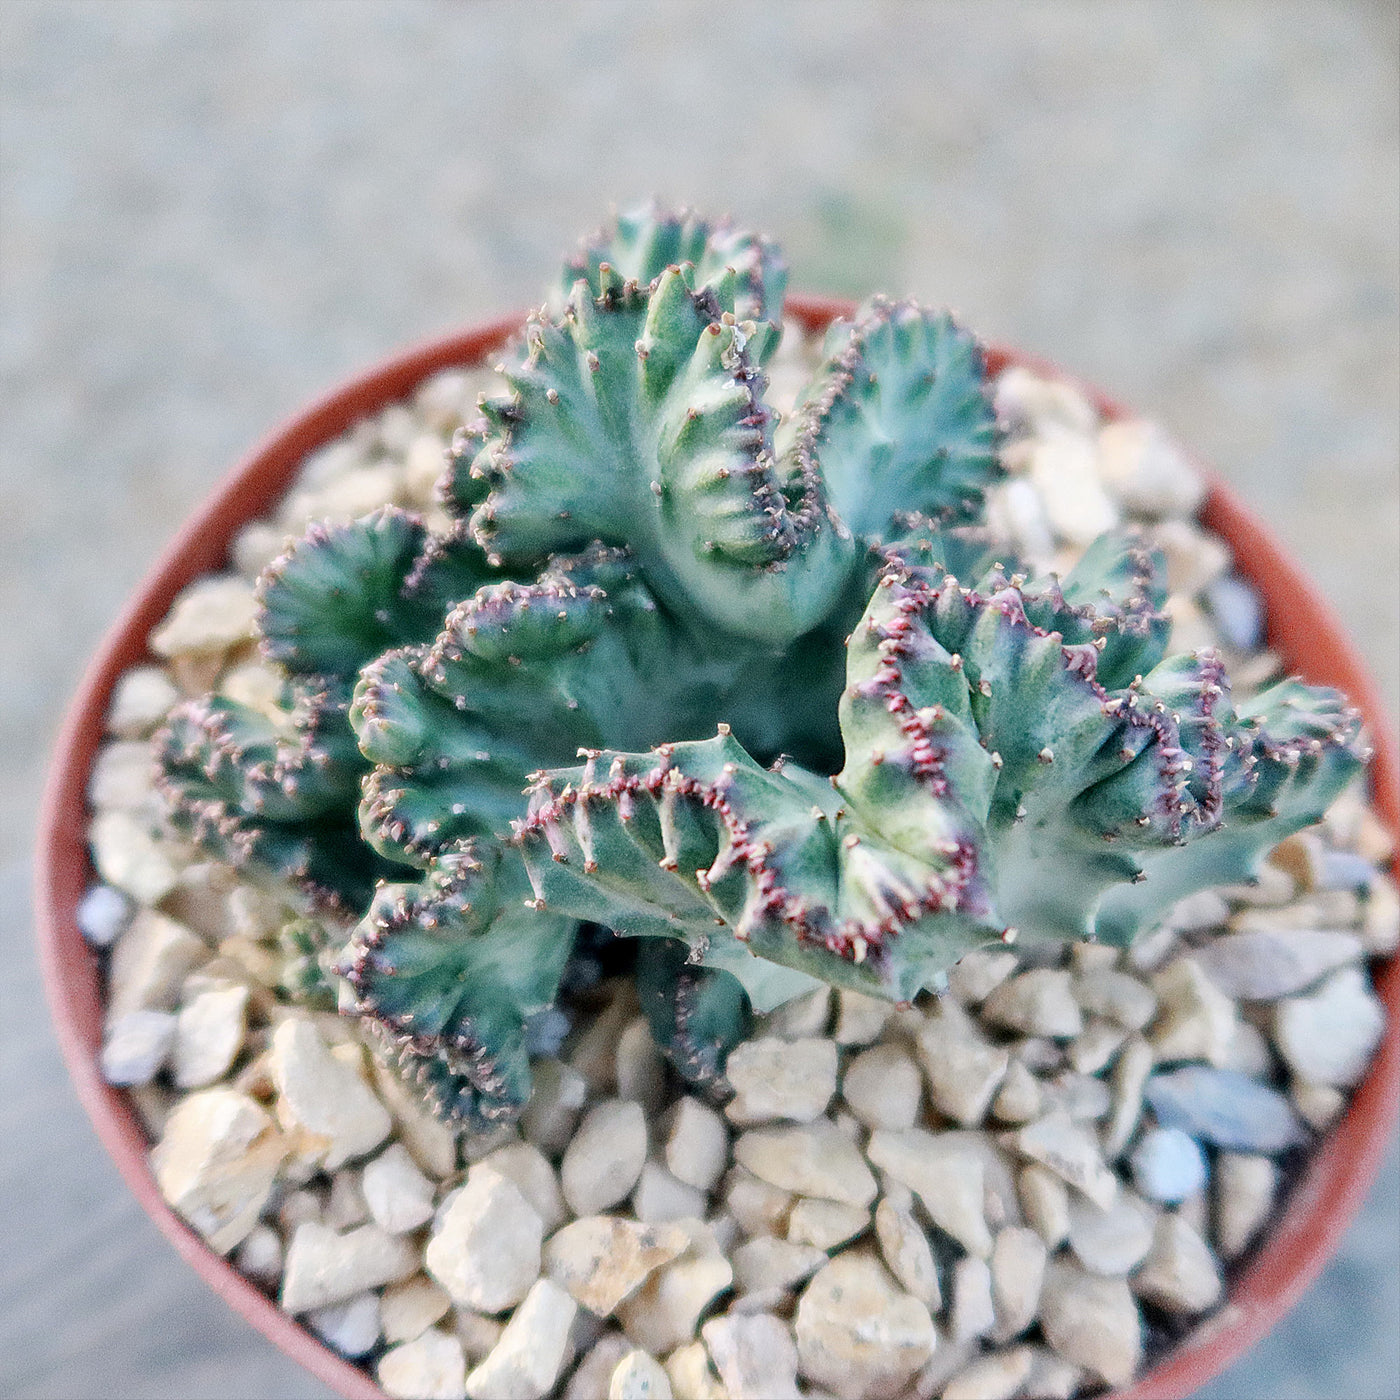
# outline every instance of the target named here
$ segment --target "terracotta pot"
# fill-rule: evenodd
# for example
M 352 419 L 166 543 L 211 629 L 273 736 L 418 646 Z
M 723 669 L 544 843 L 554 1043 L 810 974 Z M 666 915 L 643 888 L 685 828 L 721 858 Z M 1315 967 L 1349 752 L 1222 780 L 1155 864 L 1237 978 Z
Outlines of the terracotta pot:
M 123 1093 L 104 1084 L 98 1069 L 103 1002 L 96 958 L 76 929 L 75 908 L 92 878 L 86 844 L 85 787 L 113 685 L 123 671 L 146 658 L 146 638 L 183 587 L 202 574 L 225 567 L 228 543 L 244 523 L 268 512 L 293 478 L 304 457 L 368 414 L 403 396 L 438 369 L 480 361 L 521 323 L 511 316 L 400 355 L 330 393 L 273 434 L 240 465 L 178 534 L 108 634 L 83 680 L 58 741 L 40 818 L 36 907 L 41 961 L 56 1032 L 81 1100 L 105 1146 L 142 1206 L 204 1281 L 277 1346 L 346 1398 L 370 1400 L 383 1395 L 370 1377 L 332 1352 L 212 1251 L 163 1201 L 148 1167 L 146 1135 Z M 1124 1400 L 1177 1400 L 1214 1377 L 1266 1333 L 1292 1306 L 1330 1257 L 1376 1174 L 1400 1100 L 1400 958 L 1391 956 L 1378 977 L 1378 990 L 1390 1010 L 1385 1040 L 1343 1120 L 1330 1132 L 1289 1199 L 1285 1216 L 1239 1278 L 1225 1307 L 1120 1398 Z M 1285 550 L 1222 482 L 1212 476 L 1203 522 L 1231 543 L 1240 570 L 1260 589 L 1268 607 L 1268 640 L 1306 680 L 1338 686 L 1365 712 L 1378 746 L 1372 775 L 1374 801 L 1388 826 L 1400 834 L 1400 785 L 1394 736 L 1370 677 L 1328 604 Z M 846 301 L 793 297 L 787 313 L 813 330 L 852 308 Z M 990 353 L 994 370 L 1014 361 L 1044 371 L 1050 366 L 999 348 Z M 1125 410 L 1104 395 L 1081 385 L 1107 417 L 1123 416 Z

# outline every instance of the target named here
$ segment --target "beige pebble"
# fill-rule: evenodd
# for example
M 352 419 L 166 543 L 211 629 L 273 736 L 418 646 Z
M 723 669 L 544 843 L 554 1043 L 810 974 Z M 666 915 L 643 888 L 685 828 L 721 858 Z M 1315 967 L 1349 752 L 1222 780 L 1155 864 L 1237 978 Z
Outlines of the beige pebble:
M 865 1046 L 877 1040 L 894 1011 L 892 1003 L 879 998 L 867 996 L 843 987 L 837 991 L 837 1015 L 833 1038 L 839 1046 Z
M 347 1161 L 367 1154 L 387 1138 L 393 1126 L 390 1115 L 356 1068 L 362 1056 L 340 1057 L 328 1046 L 309 1019 L 294 1015 L 279 1025 L 272 1035 L 270 1069 L 277 1090 L 276 1113 L 285 1130 L 302 1133 L 318 1163 L 331 1172 Z
M 729 1156 L 729 1132 L 721 1115 L 690 1094 L 677 1101 L 666 1122 L 665 1165 L 678 1180 L 707 1193 L 713 1189 L 724 1171 Z
M 800 1244 L 772 1236 L 760 1235 L 738 1246 L 731 1255 L 736 1285 L 744 1293 L 762 1292 L 773 1289 L 784 1290 L 809 1277 L 828 1260 L 825 1251 L 814 1246 Z
M 877 1195 L 877 1183 L 857 1148 L 830 1120 L 820 1119 L 814 1123 L 746 1131 L 734 1144 L 735 1160 L 758 1177 L 783 1190 L 857 1206 L 868 1206 Z
M 1045 1243 L 1034 1229 L 1011 1226 L 998 1231 L 990 1262 L 990 1272 L 995 1321 L 991 1337 L 997 1342 L 1004 1343 L 1018 1336 L 1032 1325 L 1038 1313 L 1040 1295 L 1048 1253 Z
M 722 1192 L 725 1208 L 745 1234 L 752 1236 L 781 1233 L 784 1229 L 795 1198 L 791 1192 L 785 1191 L 757 1177 L 742 1166 L 734 1166 L 725 1177 Z
M 1129 1037 L 1115 1061 L 1111 1074 L 1111 1089 L 1112 1099 L 1109 1116 L 1102 1133 L 1104 1154 L 1111 1160 L 1119 1156 L 1131 1138 L 1141 1117 L 1144 1087 L 1153 1067 L 1155 1058 L 1152 1048 L 1144 1038 L 1136 1034 Z
M 638 1015 L 627 1024 L 619 1038 L 616 1049 L 615 1070 L 618 1098 L 638 1101 L 648 1115 L 658 1113 L 664 1101 L 666 1089 L 666 1071 L 664 1059 L 654 1041 L 646 1017 Z
M 1020 1124 L 1040 1116 L 1045 1105 L 1038 1078 L 1019 1060 L 1011 1060 L 1002 1084 L 991 1106 L 992 1115 L 1000 1122 L 1008 1124 Z
M 368 1203 L 365 1197 L 360 1172 L 344 1168 L 332 1177 L 330 1195 L 324 1211 L 324 1223 L 339 1231 L 363 1224 L 370 1218 Z
M 690 1233 L 690 1247 L 678 1258 L 652 1274 L 633 1296 L 622 1303 L 618 1311 L 625 1333 L 637 1345 L 655 1355 L 663 1355 L 693 1339 L 698 1319 L 718 1294 L 728 1289 L 733 1281 L 733 1270 L 712 1227 L 697 1220 L 683 1223 Z
M 630 980 L 618 980 L 605 985 L 610 999 L 591 1023 L 587 1023 L 569 1053 L 568 1063 L 586 1082 L 589 1094 L 595 1097 L 611 1093 L 616 1089 L 616 1052 L 622 1033 L 637 1014 L 636 988 Z
M 204 989 L 184 1004 L 179 1013 L 174 1053 L 174 1076 L 177 1086 L 187 1089 L 209 1085 L 227 1075 L 244 1044 L 249 993 L 245 985 L 225 984 Z
M 988 1335 L 996 1325 L 990 1267 L 986 1260 L 972 1256 L 965 1256 L 954 1262 L 951 1279 L 950 1328 L 954 1341 L 965 1341 Z
M 1073 545 L 1086 546 L 1106 531 L 1114 529 L 1121 521 L 1120 511 L 1100 482 L 1096 444 L 1093 440 L 1077 432 L 1045 429 L 1030 444 L 1029 479 L 1040 493 L 1047 517 L 1057 537 Z
M 1277 1188 L 1278 1172 L 1272 1159 L 1264 1155 L 1223 1152 L 1218 1155 L 1213 1173 L 1215 1202 L 1215 1234 L 1221 1253 L 1228 1262 L 1240 1256 L 1256 1236 L 1271 1212 Z
M 1105 1164 L 1097 1142 L 1093 1136 L 1062 1112 L 1055 1112 L 1018 1130 L 1010 1137 L 1017 1151 L 1047 1167 L 1104 1209 L 1111 1204 L 1118 1190 L 1117 1179 Z
M 105 1030 L 100 1058 L 102 1076 L 108 1084 L 125 1087 L 147 1087 L 165 1065 L 175 1044 L 177 1029 L 177 1018 L 168 1012 L 136 1009 L 110 1021 Z
M 1372 989 L 1366 973 L 1360 967 L 1345 967 L 1333 973 L 1310 995 L 1285 998 L 1274 1006 L 1273 1041 L 1295 1075 L 1311 1084 L 1350 1088 L 1362 1080 L 1385 1030 L 1385 1009 Z
M 792 1040 L 825 1035 L 831 1019 L 831 1005 L 832 991 L 830 987 L 821 986 L 808 993 L 793 998 L 758 1019 L 755 1036 L 759 1038 L 772 1036 Z
M 1038 1163 L 1031 1163 L 1022 1169 L 1018 1177 L 1018 1191 L 1021 1204 L 1028 1221 L 1049 1249 L 1056 1249 L 1067 1237 L 1070 1223 L 1068 1187 L 1061 1177 Z
M 1078 1264 L 1053 1258 L 1048 1265 L 1041 1300 L 1041 1327 L 1051 1345 L 1061 1356 L 1112 1386 L 1125 1386 L 1135 1376 L 1142 1356 L 1141 1317 L 1126 1280 L 1106 1279 L 1085 1272 Z
M 1069 1202 L 1070 1224 L 1067 1240 L 1071 1249 L 1088 1272 L 1107 1277 L 1124 1277 L 1145 1259 L 1153 1244 L 1153 1234 L 1158 1212 L 1129 1189 L 1123 1188 L 1105 1210 L 1081 1196 L 1071 1195 Z
M 894 1277 L 907 1292 L 935 1312 L 941 1305 L 941 1295 L 936 1263 L 927 1237 L 909 1208 L 898 1205 L 888 1199 L 882 1199 L 875 1210 L 875 1231 L 882 1259 Z
M 1167 586 L 1171 594 L 1195 597 L 1229 570 L 1233 562 L 1232 553 L 1220 538 L 1185 520 L 1170 519 L 1159 522 L 1150 532 L 1150 540 L 1165 556 L 1167 568 Z
M 824 1250 L 832 1250 L 865 1232 L 871 1225 L 872 1216 L 869 1209 L 821 1199 L 801 1198 L 793 1204 L 787 1223 L 787 1238 L 794 1243 L 811 1245 Z
M 1065 1039 L 1078 1035 L 1083 1027 L 1082 1013 L 1076 1000 L 1070 973 L 1059 969 L 1039 968 L 1018 975 L 1004 982 L 991 993 L 981 1010 L 982 1018 L 994 1025 L 1029 1035 Z
M 689 1231 L 677 1225 L 647 1225 L 620 1217 L 588 1216 L 564 1226 L 547 1241 L 542 1255 L 545 1272 L 598 1317 L 611 1315 L 622 1301 L 633 1294 L 654 1271 L 677 1257 L 691 1245 Z
M 1105 969 L 1081 974 L 1074 979 L 1073 988 L 1075 996 L 1084 1011 L 1107 1018 L 1130 1031 L 1141 1030 L 1151 1022 L 1157 1010 L 1157 994 L 1137 978 L 1123 972 Z
M 180 699 L 179 693 L 159 666 L 147 665 L 134 667 L 124 671 L 115 684 L 106 716 L 106 726 L 109 733 L 124 739 L 145 739 L 162 723 L 169 711 Z
M 461 1343 L 467 1360 L 472 1363 L 480 1361 L 490 1354 L 500 1340 L 505 1324 L 501 1321 L 467 1308 L 457 1307 L 454 1312 L 456 1335 Z
M 620 1332 L 609 1331 L 603 1333 L 585 1352 L 570 1376 L 564 1388 L 562 1400 L 607 1400 L 609 1384 L 618 1364 L 634 1348 Z M 672 1394 L 678 1393 L 672 1378 Z
M 555 1157 L 564 1151 L 570 1142 L 588 1096 L 588 1085 L 583 1075 L 573 1067 L 554 1060 L 542 1060 L 535 1065 L 532 1095 L 522 1115 L 521 1126 L 526 1138 L 548 1156 Z
M 634 1213 L 639 1221 L 650 1224 L 704 1216 L 707 1212 L 707 1194 L 677 1179 L 664 1167 L 653 1161 L 647 1161 L 643 1166 L 631 1199 Z
M 725 1108 L 725 1117 L 736 1126 L 751 1126 L 776 1120 L 810 1123 L 824 1112 L 836 1090 L 838 1059 L 836 1043 L 829 1039 L 768 1037 L 740 1043 L 729 1053 L 725 1073 L 736 1094 Z
M 804 1378 L 851 1400 L 895 1393 L 931 1357 L 936 1344 L 935 1328 L 925 1304 L 901 1291 L 880 1264 L 867 1252 L 849 1251 L 837 1256 L 812 1279 L 799 1300 L 795 1326 L 800 1369 Z
M 992 1353 L 974 1362 L 948 1381 L 941 1393 L 940 1400 L 1010 1400 L 1019 1393 L 1031 1370 L 1032 1350 L 1023 1346 Z
M 386 1286 L 380 1298 L 380 1311 L 385 1340 L 389 1345 L 413 1340 L 444 1317 L 451 1309 L 451 1300 L 444 1290 L 426 1276 L 419 1274 L 411 1278 Z
M 464 1395 L 465 1359 L 459 1339 L 431 1327 L 416 1338 L 388 1349 L 376 1364 L 376 1377 L 386 1394 L 396 1400 L 461 1400 Z
M 408 1278 L 418 1270 L 420 1257 L 417 1248 L 404 1238 L 389 1235 L 372 1223 L 341 1233 L 312 1220 L 298 1224 L 289 1246 L 280 1302 L 288 1312 L 298 1313 L 344 1301 L 363 1291 Z
M 1047 427 L 1073 430 L 1087 437 L 1098 430 L 1098 412 L 1080 390 L 1065 381 L 1040 376 L 1021 366 L 1012 366 L 999 374 L 994 387 L 994 403 L 999 418 L 1013 431 L 1041 432 Z
M 96 810 L 113 809 L 154 812 L 159 810 L 154 791 L 156 768 L 154 752 L 150 743 L 143 741 L 114 741 L 103 744 L 94 757 L 88 778 L 87 791 L 89 805 Z
M 903 1046 L 892 1044 L 879 1044 L 864 1050 L 852 1058 L 842 1077 L 842 1096 L 859 1120 L 870 1128 L 902 1129 L 912 1127 L 917 1120 L 922 1098 L 922 1081 L 918 1067 Z
M 666 1357 L 664 1363 L 674 1396 L 681 1400 L 731 1400 L 725 1388 L 712 1368 L 708 1352 L 703 1342 L 691 1342 L 678 1347 Z M 586 1400 L 583 1396 L 573 1397 L 566 1396 L 564 1400 Z
M 362 1176 L 363 1193 L 368 1210 L 378 1224 L 391 1234 L 401 1234 L 418 1228 L 433 1216 L 434 1185 L 419 1169 L 405 1147 L 394 1142 L 365 1166 Z
M 1217 1262 L 1202 1237 L 1176 1214 L 1167 1212 L 1158 1219 L 1150 1253 L 1131 1280 L 1134 1291 L 1170 1312 L 1191 1315 L 1199 1314 L 1214 1305 L 1222 1296 L 1224 1284 Z
M 400 1076 L 377 1056 L 371 1056 L 370 1063 L 374 1086 L 379 1097 L 390 1111 L 402 1142 L 419 1167 L 434 1180 L 440 1180 L 456 1172 L 458 1155 L 456 1134 L 427 1108 Z
M 635 1187 L 647 1154 L 647 1129 L 642 1107 L 634 1101 L 611 1099 L 595 1104 L 584 1117 L 563 1156 L 560 1172 L 563 1194 L 571 1211 L 577 1216 L 594 1215 L 624 1200 Z
M 185 588 L 178 596 L 165 618 L 150 634 L 148 644 L 155 655 L 170 659 L 182 653 L 222 653 L 254 638 L 257 606 L 252 585 L 245 579 L 232 574 L 204 576 Z
M 702 1336 L 729 1400 L 798 1400 L 797 1372 L 799 1360 L 791 1329 L 787 1323 L 765 1312 L 749 1316 L 715 1317 L 703 1325 Z
M 985 1257 L 991 1253 L 992 1239 L 986 1217 L 985 1161 L 977 1154 L 968 1150 L 966 1135 L 932 1134 L 916 1128 L 897 1133 L 880 1130 L 873 1134 L 867 1148 L 870 1161 L 915 1192 L 933 1221 L 973 1255 Z
M 576 1302 L 551 1279 L 542 1278 L 535 1282 L 507 1323 L 495 1347 L 466 1378 L 466 1394 L 473 1400 L 540 1400 L 552 1390 L 568 1358 L 571 1332 L 578 1310 Z
M 1046 1347 L 1036 1346 L 1031 1348 L 1031 1364 L 1021 1392 L 1023 1400 L 1073 1400 L 1084 1388 L 1085 1376 L 1082 1368 L 1064 1359 Z
M 1014 972 L 1020 961 L 1014 953 L 1000 950 L 977 950 L 965 955 L 949 972 L 949 990 L 953 998 L 966 1007 L 979 1005 Z
M 633 1349 L 620 1359 L 609 1380 L 607 1400 L 672 1400 L 672 1389 L 666 1372 L 657 1360 L 642 1350 Z
M 480 1159 L 479 1166 L 489 1166 L 513 1182 L 539 1216 L 545 1233 L 550 1234 L 569 1217 L 557 1174 L 545 1155 L 533 1144 L 528 1142 L 513 1142 L 500 1147 Z
M 492 1315 L 521 1302 L 540 1274 L 541 1261 L 542 1221 L 515 1183 L 491 1167 L 480 1164 L 470 1172 L 466 1184 L 440 1213 L 423 1256 L 429 1273 L 459 1305 Z
M 1400 901 L 1394 881 L 1383 873 L 1370 886 L 1363 908 L 1361 933 L 1367 952 L 1375 956 L 1385 956 L 1395 951 L 1400 944 Z
M 1104 424 L 1098 435 L 1098 463 L 1101 476 L 1110 494 L 1130 513 L 1155 517 L 1187 518 L 1195 514 L 1205 496 L 1205 484 L 1199 470 L 1160 426 L 1148 420 L 1129 418 Z
M 1160 1014 L 1146 1034 L 1158 1064 L 1179 1060 L 1204 1060 L 1219 1067 L 1227 1056 L 1237 1021 L 1237 1010 L 1233 999 L 1218 989 L 1194 958 L 1181 956 L 1153 975 L 1152 986 L 1161 1004 Z
M 141 908 L 113 946 L 109 967 L 105 1021 L 110 1025 L 131 1012 L 149 1010 L 168 1012 L 175 1008 L 183 982 L 192 971 L 210 959 L 209 947 L 185 926 L 152 910 Z
M 1289 1096 L 1300 1117 L 1316 1132 L 1325 1132 L 1345 1111 L 1347 1100 L 1345 1092 L 1333 1086 L 1316 1084 L 1295 1078 L 1289 1086 Z
M 213 1088 L 190 1094 L 173 1110 L 151 1155 L 152 1170 L 163 1197 L 218 1253 L 226 1254 L 249 1235 L 271 1193 L 276 1174 L 287 1154 L 287 1145 L 271 1117 L 250 1097 L 229 1089 Z
M 1071 1067 L 1081 1075 L 1095 1075 L 1110 1065 L 1129 1034 L 1122 1026 L 1111 1021 L 1095 1017 L 1088 1021 L 1083 1032 L 1067 1045 L 1066 1055 Z
M 966 1128 L 980 1124 L 1007 1071 L 1010 1059 L 1007 1049 L 991 1045 L 970 1018 L 951 997 L 942 999 L 930 1011 L 915 1041 L 928 1086 L 930 1101 L 939 1112 Z

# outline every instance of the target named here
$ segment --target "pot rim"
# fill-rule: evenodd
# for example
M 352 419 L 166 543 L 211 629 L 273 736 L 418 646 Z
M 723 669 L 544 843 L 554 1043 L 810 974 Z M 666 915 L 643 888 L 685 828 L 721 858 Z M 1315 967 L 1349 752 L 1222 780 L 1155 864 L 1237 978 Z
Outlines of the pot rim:
M 282 423 L 234 468 L 177 533 L 105 634 L 76 691 L 53 750 L 39 817 L 35 893 L 36 936 L 46 996 L 60 1047 L 81 1102 L 101 1141 L 141 1206 L 205 1283 L 276 1346 L 348 1400 L 385 1400 L 371 1375 L 336 1354 L 214 1251 L 166 1204 L 150 1171 L 145 1132 L 123 1092 L 104 1083 L 98 1068 L 103 1012 L 98 959 L 77 931 L 75 907 L 93 878 L 87 851 L 86 785 L 113 686 L 123 671 L 147 658 L 146 639 L 181 589 L 200 575 L 227 567 L 227 547 L 237 529 L 265 512 L 287 488 L 304 458 L 367 414 L 403 397 L 437 371 L 478 363 L 516 331 L 524 318 L 506 315 L 398 353 L 342 383 Z M 1299 1298 L 1335 1251 L 1379 1169 L 1400 1104 L 1400 955 L 1391 954 L 1376 971 L 1376 988 L 1388 1009 L 1385 1037 L 1343 1117 L 1332 1127 L 1288 1197 L 1285 1211 L 1239 1274 L 1224 1305 L 1115 1400 L 1180 1400 L 1230 1365 L 1273 1327 Z M 1371 774 L 1372 802 L 1400 845 L 1400 772 L 1394 733 L 1376 687 L 1330 604 L 1279 541 L 1212 470 L 1197 462 L 1210 488 L 1200 521 L 1230 543 L 1239 569 L 1265 597 L 1269 641 L 1307 680 L 1339 686 L 1364 713 L 1376 745 Z M 1119 402 L 1034 355 L 994 345 L 986 351 L 992 373 L 1014 363 L 1075 384 L 1109 420 L 1129 415 Z M 792 295 L 784 312 L 811 332 L 855 308 L 847 299 Z

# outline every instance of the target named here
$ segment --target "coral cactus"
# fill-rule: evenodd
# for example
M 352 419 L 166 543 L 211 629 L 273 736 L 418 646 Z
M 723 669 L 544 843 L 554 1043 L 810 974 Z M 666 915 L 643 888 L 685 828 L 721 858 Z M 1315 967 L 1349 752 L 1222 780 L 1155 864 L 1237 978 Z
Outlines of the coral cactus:
M 658 1038 L 687 1077 L 722 1088 L 724 1051 L 762 1011 L 823 980 L 908 1000 L 969 948 L 998 937 L 1129 939 L 1185 891 L 1246 874 L 1260 850 L 1315 817 L 1357 763 L 1355 722 L 1333 695 L 1293 685 L 1236 714 L 1218 661 L 1210 654 L 1162 661 L 1167 632 L 1155 563 L 1130 539 L 1103 539 L 1066 581 L 1022 579 L 979 526 L 985 488 L 998 476 L 998 433 L 978 344 L 947 315 L 877 299 L 829 331 L 822 364 L 787 416 L 767 402 L 765 365 L 778 341 L 785 272 L 772 244 L 733 226 L 651 208 L 624 216 L 567 262 L 557 291 L 501 358 L 502 388 L 456 436 L 441 480 L 442 528 L 392 507 L 340 528 L 313 527 L 260 581 L 260 648 L 286 679 L 280 704 L 259 708 L 216 694 L 178 709 L 162 734 L 163 785 L 175 823 L 217 859 L 278 870 L 361 922 L 335 957 L 314 921 L 285 931 L 286 988 L 325 1004 L 338 973 L 341 997 L 445 1117 L 476 1123 L 511 1116 L 529 1097 L 529 1018 L 554 1000 L 582 919 L 645 939 L 636 959 L 640 1000 Z

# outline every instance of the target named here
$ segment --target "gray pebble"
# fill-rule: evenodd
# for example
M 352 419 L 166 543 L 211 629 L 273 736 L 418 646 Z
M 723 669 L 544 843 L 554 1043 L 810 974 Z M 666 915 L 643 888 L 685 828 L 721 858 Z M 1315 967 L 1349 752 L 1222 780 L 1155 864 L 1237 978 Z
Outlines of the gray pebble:
M 1260 646 L 1263 641 L 1264 607 L 1257 590 L 1238 574 L 1227 574 L 1214 581 L 1205 591 L 1205 600 L 1222 639 L 1228 647 L 1237 652 L 1249 652 Z
M 526 1018 L 524 1025 L 525 1044 L 527 1051 L 532 1058 L 556 1058 L 573 1024 L 569 1014 L 557 1006 L 550 1006 Z
M 1207 1175 L 1207 1163 L 1202 1150 L 1193 1138 L 1178 1128 L 1155 1127 L 1147 1131 L 1131 1155 L 1130 1164 L 1134 1183 L 1141 1194 L 1150 1199 L 1165 1204 L 1177 1204 L 1204 1189 Z
M 88 943 L 95 947 L 109 947 L 125 929 L 135 909 L 129 898 L 110 885 L 98 884 L 89 888 L 77 906 L 75 917 L 79 930 Z
M 1162 1124 L 1231 1151 L 1276 1153 L 1305 1140 L 1306 1133 L 1286 1098 L 1277 1091 L 1237 1072 L 1194 1065 L 1149 1078 L 1143 1095 Z

